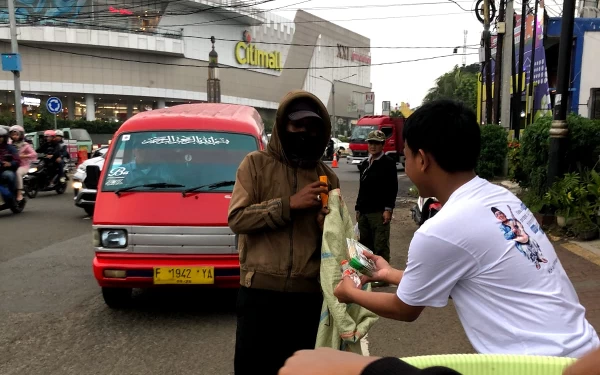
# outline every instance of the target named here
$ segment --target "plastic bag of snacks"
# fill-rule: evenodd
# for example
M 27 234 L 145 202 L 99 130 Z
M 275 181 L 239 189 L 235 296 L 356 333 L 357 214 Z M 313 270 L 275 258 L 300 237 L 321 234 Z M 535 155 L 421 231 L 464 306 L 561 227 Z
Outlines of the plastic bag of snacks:
M 342 278 L 348 276 L 352 279 L 358 289 L 361 287 L 361 281 L 359 276 L 355 270 L 351 267 L 350 266 L 348 260 L 344 260 L 341 262 L 342 274 Z
M 356 240 L 352 239 L 346 238 L 347 242 L 348 253 L 349 259 L 349 265 L 355 270 L 364 275 L 368 276 L 372 276 L 372 273 L 375 271 L 376 267 L 373 261 L 367 258 L 364 254 L 366 252 L 373 254 L 373 252 L 365 246 Z

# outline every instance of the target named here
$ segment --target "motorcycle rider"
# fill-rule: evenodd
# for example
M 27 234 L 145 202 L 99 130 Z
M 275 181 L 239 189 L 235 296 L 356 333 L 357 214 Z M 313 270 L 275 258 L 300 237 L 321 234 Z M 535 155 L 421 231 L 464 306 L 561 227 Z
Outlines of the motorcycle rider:
M 45 142 L 36 150 L 39 153 L 45 154 L 45 159 L 47 162 L 47 170 L 49 173 L 54 170 L 54 175 L 47 174 L 51 185 L 53 185 L 54 178 L 58 173 L 58 177 L 61 177 L 60 172 L 62 169 L 60 165 L 61 157 L 61 152 L 60 145 L 55 141 L 56 135 L 56 131 L 52 130 L 46 130 L 44 133 L 44 138 Z M 49 186 L 50 188 L 53 186 Z
M 4 128 L 0 127 L 0 183 L 4 184 L 12 193 L 15 189 L 16 172 L 20 163 L 19 154 L 16 148 L 12 145 L 8 144 L 9 132 Z
M 64 135 L 63 130 L 56 130 L 55 133 L 54 142 L 56 146 L 58 152 L 60 156 L 56 160 L 59 166 L 58 173 L 60 180 L 60 182 L 64 182 L 65 174 L 65 166 L 68 160 L 70 160 L 70 156 L 66 146 L 63 141 Z
M 47 154 L 53 154 L 54 150 L 53 140 L 55 136 L 55 131 L 53 130 L 46 130 L 44 133 L 44 138 L 42 142 L 40 142 L 40 145 L 36 151 L 38 153 L 49 155 Z
M 15 125 L 10 128 L 10 140 L 12 141 L 12 145 L 16 148 L 19 154 L 20 164 L 16 172 L 17 201 L 23 200 L 23 178 L 28 172 L 30 167 L 30 163 L 37 158 L 37 154 L 30 144 L 25 141 L 25 133 L 24 128 L 18 125 Z

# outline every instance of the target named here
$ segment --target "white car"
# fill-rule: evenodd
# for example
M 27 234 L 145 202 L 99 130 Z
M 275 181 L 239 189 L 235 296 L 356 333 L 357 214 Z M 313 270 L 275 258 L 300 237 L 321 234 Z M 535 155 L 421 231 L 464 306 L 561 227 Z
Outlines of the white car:
M 334 144 L 334 149 L 337 153 L 338 149 L 343 154 L 345 154 L 349 152 L 350 151 L 349 147 L 349 143 L 340 141 L 338 138 L 330 138 L 333 140 Z
M 94 151 L 94 155 L 100 155 L 85 161 L 78 166 L 73 178 L 74 202 L 77 207 L 83 208 L 88 215 L 93 215 L 95 204 L 96 193 L 97 193 L 96 187 L 90 189 L 84 186 L 84 182 L 87 176 L 86 171 L 87 166 L 94 165 L 98 166 L 101 171 L 105 161 L 106 152 L 108 151 L 108 146 L 106 146 Z

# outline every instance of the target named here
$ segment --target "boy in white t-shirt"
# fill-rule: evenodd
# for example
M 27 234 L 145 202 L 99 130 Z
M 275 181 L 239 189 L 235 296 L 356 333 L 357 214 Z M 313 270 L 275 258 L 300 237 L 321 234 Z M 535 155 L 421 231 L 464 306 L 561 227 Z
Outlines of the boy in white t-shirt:
M 374 256 L 378 271 L 364 282 L 381 281 L 398 285 L 397 294 L 366 292 L 356 288 L 351 280 L 344 279 L 336 289 L 336 295 L 341 302 L 358 304 L 384 317 L 404 321 L 415 321 L 425 307 L 444 307 L 451 296 L 466 333 L 475 350 L 481 353 L 518 354 L 579 357 L 600 345 L 597 333 L 585 318 L 585 311 L 553 247 L 529 209 L 513 193 L 476 176 L 474 171 L 480 152 L 480 129 L 474 113 L 461 104 L 450 100 L 440 100 L 423 105 L 409 117 L 404 126 L 403 133 L 405 144 L 405 171 L 422 196 L 436 196 L 443 205 L 441 211 L 422 225 L 413 237 L 409 248 L 407 266 L 404 271 L 393 269 L 382 257 Z

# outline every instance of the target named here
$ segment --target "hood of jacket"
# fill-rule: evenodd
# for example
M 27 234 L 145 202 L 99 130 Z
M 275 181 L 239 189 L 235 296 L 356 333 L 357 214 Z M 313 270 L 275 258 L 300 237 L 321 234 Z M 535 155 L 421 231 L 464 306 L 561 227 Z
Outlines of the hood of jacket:
M 319 110 L 318 114 L 322 119 L 323 129 L 321 142 L 318 146 L 319 149 L 322 149 L 320 154 L 315 156 L 315 160 L 308 160 L 300 162 L 295 166 L 309 168 L 314 166 L 320 159 L 329 141 L 331 134 L 331 121 L 327 109 L 320 99 L 311 93 L 303 90 L 295 90 L 287 94 L 281 101 L 276 114 L 276 120 L 267 149 L 269 153 L 282 162 L 289 165 L 296 164 L 286 156 L 281 139 L 282 134 L 285 134 L 287 125 L 289 121 L 287 117 L 289 105 L 294 101 L 300 99 L 309 100 L 313 102 Z

